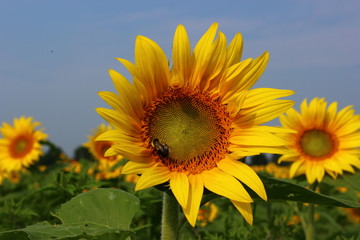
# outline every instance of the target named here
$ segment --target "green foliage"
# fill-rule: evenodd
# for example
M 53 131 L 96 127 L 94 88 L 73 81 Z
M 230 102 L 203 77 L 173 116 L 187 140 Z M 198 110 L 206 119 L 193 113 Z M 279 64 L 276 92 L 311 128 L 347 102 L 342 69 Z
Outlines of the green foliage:
M 4 181 L 0 189 L 1 198 L 0 199 L 0 230 L 4 230 L 20 228 L 34 223 L 40 221 L 48 220 L 52 222 L 56 222 L 56 220 L 50 220 L 51 217 L 50 212 L 56 209 L 63 203 L 71 199 L 85 190 L 101 186 L 103 183 L 97 181 L 86 173 L 86 169 L 84 166 L 84 171 L 77 174 L 73 172 L 63 172 L 64 164 L 53 165 L 48 167 L 44 173 L 34 168 L 29 172 L 22 174 L 20 183 L 13 183 L 7 180 Z
M 131 221 L 135 213 L 139 206 L 139 200 L 132 195 L 123 191 L 114 189 L 97 189 L 84 193 L 80 194 L 61 206 L 61 208 L 53 215 L 61 220 L 62 224 L 56 225 L 52 225 L 48 223 L 39 223 L 22 229 L 4 232 L 0 237 L 0 239 L 12 239 L 16 237 L 19 239 L 41 240 L 50 239 L 78 239 L 82 238 L 89 239 L 124 239 L 133 233 L 129 230 Z M 19 232 L 25 232 L 28 236 L 19 235 Z
M 276 200 L 297 201 L 307 203 L 312 203 L 322 205 L 327 205 L 341 207 L 356 208 L 360 208 L 360 204 L 352 201 L 337 198 L 324 195 L 313 191 L 299 185 L 286 180 L 282 180 L 270 177 L 260 174 L 258 174 L 264 184 L 267 194 L 269 200 Z M 213 199 L 219 197 L 219 196 L 213 193 L 208 193 L 203 199 L 202 204 L 204 204 L 208 201 Z M 250 194 L 252 198 L 259 198 L 259 196 L 249 188 L 245 186 Z
M 45 171 L 38 170 L 38 166 L 31 167 L 27 173 L 22 174 L 20 182 L 15 183 L 5 180 L 2 184 L 0 190 L 0 239 L 24 240 L 63 239 L 131 239 L 135 240 L 150 239 L 160 239 L 162 202 L 162 191 L 169 191 L 168 182 L 158 187 L 134 192 L 134 183 L 125 181 L 123 176 L 105 180 L 96 180 L 96 163 L 85 148 L 79 148 L 76 152 L 76 157 L 80 160 L 82 167 L 80 171 L 71 170 L 63 171 L 67 164 L 63 161 L 58 161 L 62 156 L 61 149 L 48 143 L 49 150 L 42 162 L 48 164 Z M 180 239 L 213 240 L 224 239 L 247 239 L 251 240 L 262 239 L 305 239 L 301 221 L 308 211 L 307 203 L 316 203 L 316 209 L 315 226 L 317 239 L 360 240 L 358 224 L 354 223 L 344 208 L 339 207 L 360 207 L 357 194 L 360 190 L 360 172 L 356 174 L 346 174 L 335 180 L 329 177 L 325 177 L 319 188 L 320 193 L 312 191 L 306 188 L 306 182 L 303 178 L 281 180 L 265 174 L 259 174 L 265 186 L 268 197 L 268 202 L 263 201 L 249 187 L 247 190 L 256 202 L 252 203 L 254 218 L 253 226 L 248 225 L 229 200 L 211 193 L 205 189 L 202 205 L 209 201 L 218 207 L 218 214 L 214 221 L 209 221 L 202 225 L 200 220 L 194 228 L 188 224 L 183 214 L 180 214 Z M 121 162 L 112 168 L 121 167 L 125 162 Z M 346 188 L 346 192 L 340 191 L 339 187 Z

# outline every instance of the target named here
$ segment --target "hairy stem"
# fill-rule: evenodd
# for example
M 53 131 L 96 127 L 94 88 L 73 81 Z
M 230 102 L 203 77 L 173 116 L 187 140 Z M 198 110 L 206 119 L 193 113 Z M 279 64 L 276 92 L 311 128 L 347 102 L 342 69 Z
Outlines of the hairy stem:
M 164 192 L 163 203 L 162 221 L 161 240 L 177 240 L 179 237 L 179 229 L 178 225 L 179 217 L 178 211 L 179 213 L 179 206 L 177 200 L 172 196 L 171 196 Z

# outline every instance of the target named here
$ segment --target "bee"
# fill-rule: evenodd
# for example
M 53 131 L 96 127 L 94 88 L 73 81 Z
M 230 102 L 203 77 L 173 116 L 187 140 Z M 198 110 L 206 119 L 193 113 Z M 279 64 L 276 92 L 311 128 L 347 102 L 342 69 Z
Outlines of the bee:
M 165 158 L 166 157 L 169 155 L 169 149 L 168 145 L 164 144 L 159 141 L 159 139 L 153 139 L 151 142 L 152 147 L 155 149 L 160 156 L 161 157 Z

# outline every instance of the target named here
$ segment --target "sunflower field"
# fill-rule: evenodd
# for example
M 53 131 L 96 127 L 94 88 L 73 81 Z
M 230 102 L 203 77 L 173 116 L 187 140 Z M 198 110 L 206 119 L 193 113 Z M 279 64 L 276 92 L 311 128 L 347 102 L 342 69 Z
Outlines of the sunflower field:
M 105 122 L 89 132 L 88 141 L 77 147 L 72 156 L 67 156 L 46 132 L 46 127 L 31 117 L 23 116 L 14 119 L 12 123 L 3 122 L 0 128 L 0 239 L 29 240 L 60 239 L 64 240 L 161 239 L 165 240 L 190 239 L 307 239 L 360 240 L 360 115 L 356 115 L 352 105 L 339 110 L 336 102 L 328 103 L 324 98 L 304 99 L 299 110 L 293 109 L 294 102 L 285 98 L 295 93 L 292 89 L 256 88 L 256 84 L 266 67 L 270 55 L 266 51 L 258 57 L 242 60 L 243 40 L 239 32 L 230 42 L 214 22 L 192 49 L 185 27 L 180 24 L 175 31 L 170 61 L 157 43 L 144 36 L 137 36 L 135 43 L 135 63 L 120 58 L 116 58 L 132 75 L 130 81 L 114 69 L 108 71 L 117 92 L 102 91 L 98 94 L 110 107 L 95 109 Z M 281 126 L 270 126 L 269 122 L 277 118 Z

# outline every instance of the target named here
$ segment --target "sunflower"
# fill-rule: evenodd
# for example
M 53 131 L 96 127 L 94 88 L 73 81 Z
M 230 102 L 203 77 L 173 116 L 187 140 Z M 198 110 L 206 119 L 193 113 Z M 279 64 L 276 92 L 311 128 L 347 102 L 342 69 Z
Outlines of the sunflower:
M 358 208 L 345 208 L 344 210 L 346 211 L 348 219 L 355 223 L 360 224 L 360 209 Z M 360 204 L 360 201 L 359 202 Z
M 181 24 L 177 27 L 174 38 L 171 69 L 163 51 L 154 41 L 142 36 L 137 36 L 135 46 L 135 64 L 123 59 L 117 59 L 129 70 L 133 78 L 132 83 L 115 70 L 108 70 L 118 94 L 109 92 L 98 93 L 113 109 L 98 108 L 97 112 L 116 129 L 98 136 L 97 140 L 115 142 L 104 155 L 111 156 L 120 154 L 129 160 L 123 168 L 122 174 L 141 174 L 134 189 L 139 190 L 168 182 L 172 192 L 182 208 L 186 217 L 191 225 L 195 225 L 204 188 L 229 199 L 251 225 L 253 219 L 250 205 L 253 201 L 242 184 L 251 188 L 262 198 L 266 200 L 267 196 L 262 182 L 253 170 L 238 159 L 263 152 L 281 153 L 285 150 L 283 141 L 273 134 L 284 129 L 259 125 L 275 118 L 293 106 L 293 101 L 275 99 L 293 94 L 293 91 L 264 88 L 250 90 L 264 71 L 269 58 L 268 51 L 255 59 L 249 59 L 239 62 L 242 54 L 242 36 L 237 34 L 228 46 L 225 35 L 217 30 L 218 25 L 214 23 L 202 37 L 192 53 L 186 29 Z
M 119 155 L 115 156 L 104 156 L 104 153 L 110 148 L 113 143 L 112 141 L 96 141 L 95 139 L 104 132 L 112 130 L 112 127 L 103 123 L 96 128 L 97 129 L 92 130 L 92 135 L 88 135 L 88 142 L 82 145 L 88 148 L 91 153 L 98 162 L 98 168 L 99 172 L 97 175 L 97 179 L 105 179 L 112 178 L 120 176 L 120 168 L 112 169 L 123 157 Z
M 2 169 L 7 172 L 18 171 L 28 167 L 33 163 L 38 160 L 43 153 L 42 148 L 40 141 L 45 140 L 48 136 L 41 130 L 34 130 L 42 124 L 38 122 L 33 121 L 32 117 L 26 117 L 22 116 L 13 120 L 14 125 L 12 126 L 7 123 L 3 123 L 2 127 L 0 127 L 0 132 L 4 138 L 0 138 L 0 165 Z
M 301 105 L 301 114 L 294 109 L 290 109 L 285 115 L 280 116 L 280 121 L 283 127 L 297 131 L 297 133 L 283 133 L 281 134 L 291 152 L 280 157 L 279 161 L 285 161 L 292 162 L 289 173 L 291 178 L 298 175 L 306 174 L 307 181 L 311 184 L 316 181 L 321 182 L 326 172 L 333 177 L 343 174 L 343 171 L 354 172 L 353 166 L 360 168 L 360 153 L 359 149 L 360 145 L 360 115 L 355 115 L 352 106 L 348 106 L 337 113 L 337 102 L 331 103 L 327 109 L 327 102 L 323 99 L 315 98 L 308 104 L 306 98 Z
M 14 171 L 8 172 L 1 169 L 0 170 L 0 186 L 4 181 L 6 179 L 13 183 L 18 183 L 20 182 L 21 174 L 23 172 L 19 171 Z
M 219 211 L 219 207 L 215 204 L 210 202 L 208 202 L 202 206 L 199 211 L 199 213 L 197 217 L 198 222 L 201 227 L 204 227 L 209 223 L 213 222 L 217 216 Z

